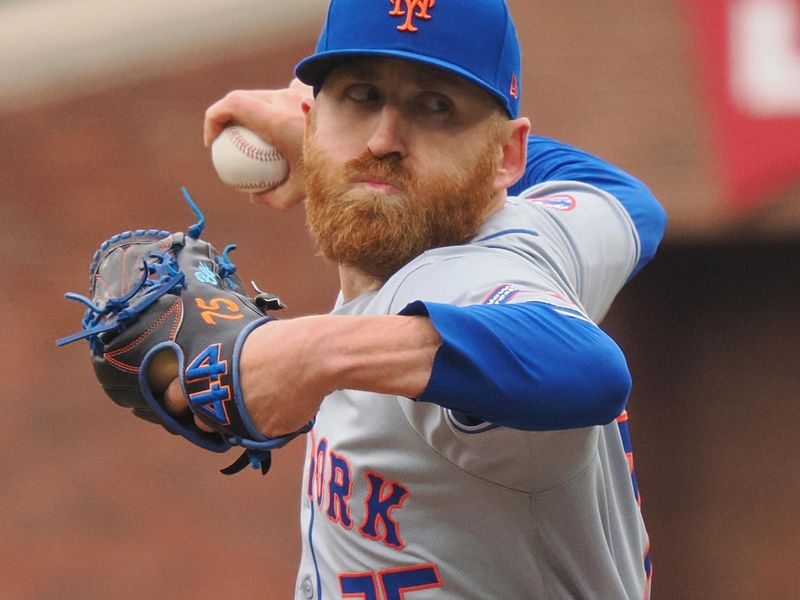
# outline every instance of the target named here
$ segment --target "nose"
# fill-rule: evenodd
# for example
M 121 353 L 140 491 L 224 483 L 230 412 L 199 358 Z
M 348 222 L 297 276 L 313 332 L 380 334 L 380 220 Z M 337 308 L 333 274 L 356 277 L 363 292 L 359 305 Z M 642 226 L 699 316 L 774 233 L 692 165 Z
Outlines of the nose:
M 376 115 L 376 121 L 367 144 L 369 150 L 373 156 L 380 158 L 392 154 L 397 154 L 404 158 L 406 149 L 404 143 L 404 137 L 401 128 L 401 121 L 400 116 L 396 108 L 386 103 Z

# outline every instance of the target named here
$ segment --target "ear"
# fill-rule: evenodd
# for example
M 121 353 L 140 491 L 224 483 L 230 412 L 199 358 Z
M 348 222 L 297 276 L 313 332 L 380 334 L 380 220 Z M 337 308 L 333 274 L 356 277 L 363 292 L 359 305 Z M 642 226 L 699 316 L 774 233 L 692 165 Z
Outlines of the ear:
M 313 112 L 314 100 L 304 99 L 301 103 L 301 109 L 303 113 L 305 120 L 305 135 L 306 137 L 312 132 L 313 128 Z
M 528 135 L 531 127 L 529 119 L 522 117 L 504 122 L 501 127 L 500 140 L 502 144 L 502 151 L 495 179 L 495 191 L 504 191 L 518 181 L 523 175 L 526 168 Z

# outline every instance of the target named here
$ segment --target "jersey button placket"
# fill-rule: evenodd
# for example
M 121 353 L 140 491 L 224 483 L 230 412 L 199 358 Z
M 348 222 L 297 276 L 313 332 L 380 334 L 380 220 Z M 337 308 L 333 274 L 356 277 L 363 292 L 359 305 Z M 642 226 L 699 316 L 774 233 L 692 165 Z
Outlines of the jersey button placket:
M 314 593 L 313 584 L 310 577 L 306 576 L 302 581 L 300 585 L 300 590 L 303 598 L 310 600 L 314 599 Z

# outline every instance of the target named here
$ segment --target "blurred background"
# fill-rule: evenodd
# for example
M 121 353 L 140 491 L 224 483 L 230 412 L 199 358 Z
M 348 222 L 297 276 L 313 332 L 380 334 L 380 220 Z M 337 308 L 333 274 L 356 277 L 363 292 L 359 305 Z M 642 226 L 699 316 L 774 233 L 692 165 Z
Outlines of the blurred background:
M 0 288 L 5 416 L 0 421 L 0 599 L 248 598 L 291 598 L 299 550 L 298 499 L 304 441 L 297 440 L 277 455 L 268 478 L 249 471 L 228 479 L 217 472 L 233 458 L 206 453 L 116 408 L 98 389 L 83 342 L 56 350 L 54 339 L 77 330 L 83 308 L 62 298 L 66 291 L 86 292 L 89 259 L 100 242 L 118 231 L 148 227 L 182 230 L 194 221 L 179 193 L 185 184 L 207 215 L 206 237 L 217 246 L 238 242 L 235 258 L 241 273 L 283 296 L 289 316 L 328 311 L 337 290 L 335 272 L 317 256 L 305 233 L 302 209 L 279 215 L 218 182 L 201 136 L 204 109 L 231 89 L 285 87 L 297 60 L 311 52 L 323 18 L 325 1 L 233 0 L 6 0 L 0 3 L 0 225 L 3 283 Z M 800 336 L 800 0 L 725 0 L 564 2 L 555 0 L 509 0 L 524 47 L 523 105 L 536 133 L 561 139 L 609 159 L 647 182 L 666 207 L 671 225 L 659 255 L 623 292 L 603 325 L 625 349 L 635 381 L 629 409 L 643 510 L 652 540 L 655 599 L 791 599 L 799 597 L 800 407 L 800 372 L 793 358 Z

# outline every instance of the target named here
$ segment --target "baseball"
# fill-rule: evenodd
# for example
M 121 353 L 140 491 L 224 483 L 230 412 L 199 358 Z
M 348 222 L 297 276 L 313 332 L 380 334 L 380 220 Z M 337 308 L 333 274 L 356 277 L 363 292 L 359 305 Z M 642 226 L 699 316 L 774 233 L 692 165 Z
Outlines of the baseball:
M 213 142 L 211 148 L 212 162 L 221 180 L 245 193 L 258 193 L 273 189 L 280 185 L 288 176 L 289 164 L 273 146 L 265 141 L 252 131 L 241 126 L 230 126 L 225 128 Z

